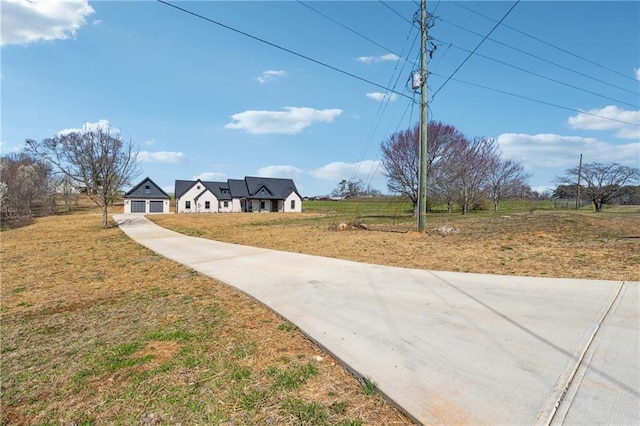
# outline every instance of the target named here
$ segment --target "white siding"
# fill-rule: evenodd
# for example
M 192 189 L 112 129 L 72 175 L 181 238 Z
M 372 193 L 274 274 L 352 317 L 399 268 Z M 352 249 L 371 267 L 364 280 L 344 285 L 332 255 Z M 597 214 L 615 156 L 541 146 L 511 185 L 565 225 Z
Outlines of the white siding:
M 145 201 L 145 213 L 150 213 L 150 201 L 159 201 L 163 203 L 163 210 L 161 213 L 170 213 L 170 200 L 154 199 L 150 200 L 130 199 L 124 199 L 124 213 L 127 214 L 131 213 L 131 206 L 133 202 L 138 201 Z M 161 214 L 159 212 L 155 214 Z
M 202 183 L 198 182 L 176 201 L 176 212 L 179 213 L 213 212 L 217 212 L 218 200 L 209 190 L 198 198 L 198 203 L 195 202 L 195 198 L 206 189 Z M 210 201 L 210 210 L 205 209 L 205 201 Z M 188 200 L 190 203 L 190 209 L 185 208 Z
M 235 198 L 230 202 L 231 206 L 231 211 L 234 212 L 242 212 L 241 202 L 240 199 Z
M 294 192 L 292 192 L 284 201 L 284 212 L 298 212 L 298 213 L 302 211 L 302 201 L 300 197 Z M 291 207 L 291 202 L 294 201 L 294 205 L 295 203 L 293 210 Z
M 219 203 L 219 207 L 218 207 L 220 212 L 224 212 L 226 213 L 233 212 L 234 210 L 234 208 L 232 200 L 220 200 Z M 227 203 L 227 207 L 224 206 L 225 201 Z

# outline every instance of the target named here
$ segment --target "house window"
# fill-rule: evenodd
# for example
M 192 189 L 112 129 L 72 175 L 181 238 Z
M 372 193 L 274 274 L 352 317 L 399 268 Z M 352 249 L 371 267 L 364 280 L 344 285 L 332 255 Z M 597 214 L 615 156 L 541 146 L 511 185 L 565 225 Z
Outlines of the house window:
M 210 201 L 205 201 L 205 209 L 210 209 Z
M 150 191 L 150 187 L 149 185 L 145 185 L 144 189 L 144 193 L 147 194 L 148 194 L 152 191 Z
M 223 203 L 223 207 L 226 208 L 228 208 L 228 201 L 224 201 Z
M 291 205 L 290 203 L 291 207 L 290 207 L 293 211 L 295 208 L 295 200 L 291 200 Z
M 197 185 L 196 189 L 199 190 L 201 189 L 200 185 Z
M 260 209 L 263 210 L 266 208 L 265 205 L 265 201 L 260 201 Z
M 185 201 L 185 209 L 191 209 L 191 201 Z

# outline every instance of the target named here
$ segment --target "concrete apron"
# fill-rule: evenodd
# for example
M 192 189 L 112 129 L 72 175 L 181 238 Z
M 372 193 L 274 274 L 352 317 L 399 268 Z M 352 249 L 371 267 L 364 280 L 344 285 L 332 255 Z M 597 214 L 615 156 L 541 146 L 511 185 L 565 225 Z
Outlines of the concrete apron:
M 444 272 L 388 267 L 223 243 L 183 235 L 158 227 L 140 215 L 115 215 L 115 219 L 124 232 L 139 243 L 164 256 L 247 293 L 299 327 L 307 335 L 360 377 L 367 377 L 376 383 L 379 391 L 421 424 L 640 424 L 640 292 L 640 282 L 627 282 L 506 276 Z

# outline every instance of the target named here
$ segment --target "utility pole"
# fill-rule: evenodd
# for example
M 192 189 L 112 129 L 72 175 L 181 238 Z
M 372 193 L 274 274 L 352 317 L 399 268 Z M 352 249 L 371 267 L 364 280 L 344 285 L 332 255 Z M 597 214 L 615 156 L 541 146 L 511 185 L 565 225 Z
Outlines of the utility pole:
M 427 19 L 426 0 L 421 0 L 421 17 L 420 21 L 421 35 L 421 63 L 420 80 L 421 96 L 420 107 L 421 111 L 420 126 L 420 152 L 418 204 L 418 215 L 417 231 L 423 233 L 426 231 L 427 192 L 428 153 L 427 110 L 427 42 L 428 32 Z
M 579 210 L 581 204 L 580 200 L 581 196 L 581 186 L 580 182 L 581 176 L 582 158 L 582 154 L 581 152 L 580 156 L 578 172 L 577 183 L 577 193 L 576 206 L 576 210 Z

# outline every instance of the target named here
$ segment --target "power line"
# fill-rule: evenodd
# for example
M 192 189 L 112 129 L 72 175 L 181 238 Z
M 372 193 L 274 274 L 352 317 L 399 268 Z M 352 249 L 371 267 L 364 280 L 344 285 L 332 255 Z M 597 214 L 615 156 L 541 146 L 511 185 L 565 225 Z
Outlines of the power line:
M 466 81 L 449 77 L 451 80 L 473 86 L 496 92 L 527 100 L 538 103 L 551 106 L 562 109 L 587 115 L 607 120 L 637 127 L 640 127 L 640 124 L 629 122 L 608 117 L 560 105 L 549 102 L 536 99 L 506 91 Z M 430 74 L 439 77 L 445 78 L 445 76 L 440 74 L 431 72 Z
M 519 3 L 521 0 L 517 0 L 511 7 L 504 15 L 494 26 L 484 37 L 473 50 L 453 72 L 445 81 L 436 91 L 431 97 L 432 101 L 438 93 L 467 61 L 484 42 L 489 36 L 494 31 Z
M 324 13 L 314 8 L 307 3 L 300 0 L 297 0 L 297 4 L 298 3 L 304 6 L 334 23 L 364 39 L 386 51 L 404 60 L 405 61 L 410 62 L 410 60 L 400 55 L 388 48 L 380 44 L 368 37 L 340 22 L 331 17 Z
M 411 97 L 403 93 L 392 90 L 384 86 L 364 78 L 338 68 L 292 50 L 237 29 L 201 15 L 170 3 L 163 0 L 155 0 L 160 3 L 209 22 L 250 38 L 278 49 L 312 62 L 340 73 L 380 88 L 386 91 L 390 91 L 406 98 L 411 99 Z
M 503 25 L 503 26 L 519 33 L 539 42 L 551 47 L 582 60 L 621 76 L 631 80 L 636 81 L 635 79 L 627 75 L 620 72 L 607 67 L 601 64 L 579 55 L 534 36 L 516 28 L 506 24 Z M 487 19 L 495 22 L 495 19 L 492 18 L 478 12 L 472 11 L 474 13 Z M 464 6 L 458 2 L 451 2 L 455 5 L 462 8 L 471 11 L 468 7 Z
M 404 20 L 413 26 L 414 24 L 414 22 L 413 22 L 398 12 L 382 0 L 379 0 L 379 2 L 393 12 L 402 19 Z
M 627 89 L 620 87 L 584 73 L 557 63 L 526 51 L 498 40 L 491 38 L 486 38 L 495 43 L 511 49 L 544 62 L 593 80 L 617 89 L 636 95 L 637 93 Z M 454 23 L 439 17 L 434 18 L 437 19 L 445 23 L 478 36 L 482 37 L 483 35 L 479 33 Z
M 470 52 L 475 55 L 482 58 L 501 64 L 538 77 L 544 79 L 587 93 L 606 99 L 630 106 L 635 108 L 639 108 L 639 105 L 633 104 L 614 98 L 567 83 L 561 81 L 526 69 L 512 64 L 489 57 L 478 53 L 474 53 L 467 49 L 455 45 L 451 43 L 450 46 L 466 52 Z M 443 42 L 439 40 L 438 41 Z

